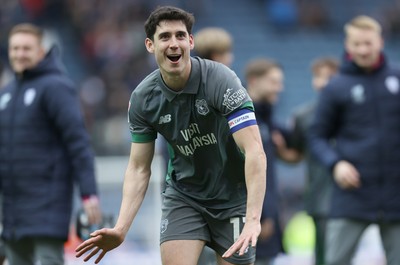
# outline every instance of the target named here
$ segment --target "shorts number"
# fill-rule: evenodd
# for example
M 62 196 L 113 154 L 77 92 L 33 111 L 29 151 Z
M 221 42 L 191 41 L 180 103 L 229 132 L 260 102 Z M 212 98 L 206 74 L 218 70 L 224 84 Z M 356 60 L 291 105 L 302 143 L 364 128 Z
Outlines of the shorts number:
M 240 233 L 240 218 L 242 218 L 242 222 L 244 225 L 245 221 L 245 217 L 234 217 L 230 219 L 230 222 L 233 226 L 233 239 L 235 243 L 239 237 Z

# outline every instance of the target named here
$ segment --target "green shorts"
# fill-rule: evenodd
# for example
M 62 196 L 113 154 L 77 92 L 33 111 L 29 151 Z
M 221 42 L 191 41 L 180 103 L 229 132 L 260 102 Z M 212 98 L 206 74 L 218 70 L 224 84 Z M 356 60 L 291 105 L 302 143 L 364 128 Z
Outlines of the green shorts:
M 161 222 L 160 229 L 160 243 L 171 240 L 201 240 L 206 242 L 206 245 L 215 250 L 218 254 L 222 256 L 236 240 L 239 236 L 243 228 L 245 219 L 246 205 L 241 205 L 233 208 L 218 210 L 205 208 L 191 199 L 178 194 L 169 186 L 163 194 L 163 201 Z M 226 260 L 234 264 L 249 264 L 255 262 L 255 248 L 249 247 L 248 251 L 242 256 L 235 254 Z

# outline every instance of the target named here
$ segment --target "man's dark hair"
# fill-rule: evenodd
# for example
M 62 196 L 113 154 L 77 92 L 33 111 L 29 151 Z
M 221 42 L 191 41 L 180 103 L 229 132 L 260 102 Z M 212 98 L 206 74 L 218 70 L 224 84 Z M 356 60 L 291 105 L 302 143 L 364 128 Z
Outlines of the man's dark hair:
M 156 8 L 150 15 L 146 21 L 144 25 L 146 37 L 154 41 L 154 35 L 156 31 L 156 27 L 158 26 L 161 21 L 167 20 L 171 21 L 172 20 L 177 20 L 182 21 L 185 25 L 188 32 L 190 35 L 192 32 L 192 27 L 194 23 L 195 19 L 193 14 L 187 12 L 182 9 L 176 7 L 170 6 L 162 6 Z

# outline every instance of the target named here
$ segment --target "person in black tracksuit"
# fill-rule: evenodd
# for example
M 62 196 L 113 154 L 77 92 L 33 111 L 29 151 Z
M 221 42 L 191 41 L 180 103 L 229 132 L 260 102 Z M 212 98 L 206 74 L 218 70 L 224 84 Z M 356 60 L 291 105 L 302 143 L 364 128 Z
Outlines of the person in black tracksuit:
M 32 265 L 39 261 L 41 265 L 64 264 L 63 256 L 64 244 L 68 237 L 73 201 L 73 192 L 74 184 L 79 185 L 84 207 L 91 223 L 99 223 L 101 217 L 94 171 L 94 159 L 77 96 L 77 92 L 72 82 L 65 74 L 58 56 L 58 50 L 54 47 L 46 54 L 42 45 L 42 30 L 31 24 L 19 24 L 12 29 L 9 36 L 9 54 L 10 64 L 15 74 L 15 78 L 4 89 L 0 90 L 0 181 L 3 200 L 2 211 L 2 237 L 5 242 L 6 257 L 10 265 Z
M 346 51 L 338 76 L 334 77 L 321 93 L 314 120 L 310 132 L 310 150 L 332 171 L 336 185 L 334 187 L 331 204 L 330 217 L 327 227 L 326 265 L 337 265 L 350 264 L 358 242 L 365 229 L 372 223 L 378 223 L 388 265 L 400 264 L 400 107 L 400 68 L 390 65 L 383 53 L 383 43 L 380 25 L 372 18 L 360 15 L 345 25 L 346 40 L 345 45 Z M 331 138 L 336 142 L 333 146 L 330 142 Z
M 278 63 L 267 59 L 255 59 L 247 63 L 245 72 L 248 92 L 253 101 L 257 122 L 259 127 L 264 149 L 268 156 L 266 195 L 264 201 L 261 219 L 261 232 L 257 242 L 256 253 L 256 260 L 255 265 L 268 265 L 272 264 L 280 253 L 283 253 L 282 238 L 281 215 L 279 205 L 279 197 L 276 172 L 276 164 L 277 160 L 276 147 L 273 141 L 272 135 L 278 133 L 283 137 L 284 133 L 273 117 L 273 107 L 277 102 L 279 93 L 282 92 L 284 76 L 282 68 Z
M 314 224 L 315 232 L 314 265 L 325 265 L 325 238 L 326 222 L 329 211 L 331 193 L 333 184 L 330 172 L 327 169 L 320 161 L 310 154 L 310 150 L 308 142 L 308 136 L 310 128 L 315 112 L 316 104 L 316 99 L 299 106 L 293 114 L 290 129 L 290 140 L 287 144 L 285 141 L 275 141 L 279 156 L 285 161 L 291 163 L 297 163 L 304 160 L 306 167 L 306 180 L 304 190 L 304 208 L 309 216 L 311 216 Z M 338 71 L 339 63 L 335 58 L 322 56 L 315 59 L 311 64 L 312 76 L 312 86 L 316 93 L 320 93 L 329 81 Z

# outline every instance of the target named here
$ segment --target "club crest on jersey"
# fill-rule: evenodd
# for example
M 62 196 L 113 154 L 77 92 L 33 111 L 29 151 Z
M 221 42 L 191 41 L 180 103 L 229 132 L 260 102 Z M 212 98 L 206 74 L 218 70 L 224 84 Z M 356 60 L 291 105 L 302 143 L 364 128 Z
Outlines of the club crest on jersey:
M 397 77 L 394 76 L 390 76 L 386 78 L 385 83 L 386 86 L 390 93 L 395 94 L 399 93 L 399 81 Z
M 209 109 L 207 103 L 204 99 L 198 100 L 200 99 L 197 99 L 195 105 L 197 109 L 197 112 L 202 115 L 207 115 L 209 113 Z
M 233 110 L 240 106 L 246 98 L 246 93 L 244 89 L 241 89 L 237 91 L 233 91 L 233 89 L 232 88 L 228 88 L 225 93 L 223 97 L 224 97 L 224 100 L 222 104 L 228 108 L 229 110 Z

